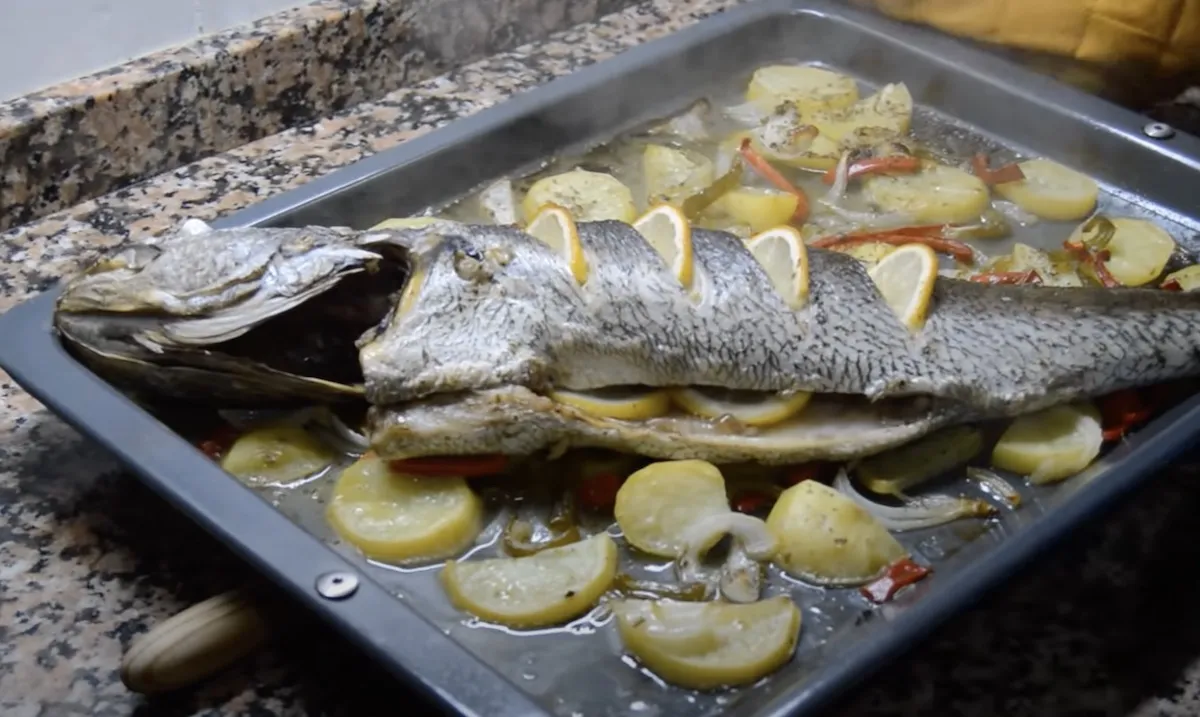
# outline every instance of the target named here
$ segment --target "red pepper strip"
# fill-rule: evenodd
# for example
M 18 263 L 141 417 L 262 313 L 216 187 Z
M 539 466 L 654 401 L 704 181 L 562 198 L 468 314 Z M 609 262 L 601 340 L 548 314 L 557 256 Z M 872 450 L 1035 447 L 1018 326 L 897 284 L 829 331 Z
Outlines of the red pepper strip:
M 818 248 L 831 248 L 875 242 L 896 245 L 916 243 L 924 244 L 937 251 L 951 255 L 957 260 L 968 263 L 974 260 L 974 253 L 968 245 L 955 240 L 926 236 L 882 233 L 865 235 L 835 236 L 822 238 L 810 243 L 810 246 Z
M 392 470 L 410 474 L 428 477 L 478 477 L 499 473 L 507 464 L 507 456 L 497 454 L 495 455 L 469 456 L 433 456 L 389 461 L 389 465 Z
M 987 156 L 977 152 L 972 159 L 972 167 L 975 175 L 989 185 L 997 184 L 1021 180 L 1025 178 L 1023 172 L 1017 164 L 1011 163 L 994 170 L 989 169 Z
M 1110 288 L 1120 287 L 1122 285 L 1110 273 L 1104 263 L 1108 257 L 1108 251 L 1093 252 L 1081 243 L 1065 241 L 1064 248 L 1074 254 L 1082 261 L 1090 265 L 1103 286 Z
M 807 220 L 810 211 L 809 200 L 804 191 L 794 185 L 751 147 L 751 138 L 745 138 L 742 142 L 739 151 L 748 164 L 765 179 L 782 191 L 796 195 L 798 200 L 797 205 L 792 217 L 793 223 L 800 224 Z
M 1115 441 L 1120 439 L 1133 427 L 1149 419 L 1152 414 L 1152 409 L 1142 398 L 1138 392 L 1132 389 L 1125 389 L 1101 397 L 1097 402 L 1102 416 L 1103 437 L 1105 441 Z
M 200 441 L 197 445 L 198 449 L 213 460 L 220 460 L 230 448 L 238 436 L 235 429 L 227 425 L 222 425 L 213 432 L 208 439 Z
M 615 504 L 616 496 L 623 482 L 622 476 L 612 473 L 600 473 L 588 477 L 581 482 L 577 491 L 579 503 L 584 507 L 591 510 L 602 510 L 610 508 Z
M 1014 285 L 1033 284 L 1043 284 L 1042 278 L 1036 270 L 1032 269 L 1024 272 L 987 272 L 971 276 L 969 280 L 973 282 L 993 285 L 1000 284 Z
M 860 593 L 875 603 L 884 603 L 891 599 L 897 591 L 920 580 L 933 571 L 916 563 L 906 556 L 890 565 L 885 575 L 871 583 L 860 588 Z
M 1170 279 L 1161 284 L 1160 287 L 1161 289 L 1171 291 L 1182 291 L 1182 287 L 1176 279 Z
M 847 179 L 853 179 L 860 176 L 872 174 L 914 173 L 921 168 L 921 162 L 919 158 L 907 155 L 892 155 L 861 160 L 851 163 L 847 170 Z M 828 185 L 834 184 L 837 177 L 837 168 L 833 167 L 826 171 L 822 178 L 823 182 Z
M 771 501 L 770 497 L 759 492 L 746 492 L 736 497 L 732 503 L 733 509 L 738 512 L 748 514 L 753 514 L 768 505 Z

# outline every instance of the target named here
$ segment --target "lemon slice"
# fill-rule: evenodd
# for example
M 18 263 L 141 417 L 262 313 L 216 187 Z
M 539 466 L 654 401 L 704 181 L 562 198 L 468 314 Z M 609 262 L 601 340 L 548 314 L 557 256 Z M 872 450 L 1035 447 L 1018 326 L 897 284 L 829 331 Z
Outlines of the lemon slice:
M 572 275 L 578 284 L 582 285 L 587 280 L 588 268 L 575 222 L 567 210 L 556 205 L 544 205 L 528 225 L 526 232 L 545 243 L 565 260 Z
M 629 599 L 612 602 L 618 633 L 626 650 L 662 679 L 679 687 L 702 690 L 751 684 L 779 669 L 791 659 L 797 644 L 801 627 L 801 614 L 794 602 L 785 596 L 780 595 L 748 604 L 710 602 L 698 603 Z
M 460 477 L 425 477 L 410 475 L 390 469 L 388 464 L 373 454 L 367 454 L 345 469 L 334 485 L 332 498 L 327 509 L 327 520 L 336 533 L 359 549 L 369 558 L 388 561 L 405 561 L 442 558 L 462 551 L 473 542 L 481 530 L 483 506 L 481 500 Z
M 923 325 L 929 306 L 932 293 L 938 274 L 938 258 L 931 248 L 923 244 L 906 244 L 884 256 L 868 273 L 884 298 L 900 320 L 911 330 L 916 330 Z
M 299 426 L 281 425 L 254 429 L 240 436 L 232 445 L 221 461 L 221 467 L 227 472 L 249 485 L 256 486 L 270 483 L 285 484 L 311 476 L 331 465 L 335 457 L 332 450 Z
M 679 282 L 686 288 L 690 288 L 693 275 L 693 251 L 690 225 L 680 210 L 669 205 L 658 205 L 633 222 L 633 226 L 655 250 L 672 270 Z
M 604 532 L 586 539 L 518 558 L 498 558 L 476 561 L 448 561 L 441 573 L 442 583 L 452 603 L 459 609 L 491 622 L 522 629 L 544 627 L 561 623 L 587 612 L 611 585 L 617 571 L 617 548 L 613 540 Z
M 1103 432 L 1100 414 L 1094 406 L 1085 403 L 1077 405 L 1062 405 L 1016 418 L 1001 436 L 993 450 L 992 462 L 995 467 L 1018 474 L 1027 475 L 1032 483 L 1039 484 L 1060 481 L 1087 468 L 1099 454 L 1103 443 Z
M 713 464 L 697 460 L 657 461 L 631 474 L 617 492 L 614 507 L 614 516 L 628 543 L 650 555 L 676 558 L 686 546 L 684 535 L 688 526 L 702 519 L 730 511 L 723 475 Z M 702 554 L 713 546 L 698 546 Z
M 807 302 L 809 287 L 809 271 L 807 250 L 801 234 L 797 229 L 789 226 L 779 226 L 755 235 L 746 244 L 747 248 L 767 273 L 775 290 L 792 309 L 799 309 Z
M 1092 212 L 1096 204 L 1099 191 L 1097 183 L 1087 176 L 1047 159 L 1035 158 L 1019 164 L 1025 179 L 995 185 L 996 192 L 1021 208 L 1043 219 L 1068 221 L 1081 219 Z
M 551 399 L 578 409 L 590 415 L 621 420 L 645 420 L 667 414 L 671 404 L 670 394 L 665 390 L 658 390 L 635 387 L 613 387 L 593 391 L 581 392 L 562 390 L 557 390 L 550 393 Z
M 786 101 L 793 102 L 803 112 L 841 109 L 854 104 L 859 98 L 858 87 L 853 78 L 821 68 L 801 65 L 768 65 L 758 69 L 753 73 L 745 95 L 747 101 L 767 110 L 772 109 L 780 103 Z
M 1177 248 L 1172 236 L 1156 224 L 1148 220 L 1128 217 L 1109 218 L 1114 231 L 1104 249 L 1110 253 L 1105 265 L 1111 275 L 1124 286 L 1141 286 L 1151 282 L 1160 276 Z M 1081 243 L 1084 236 L 1083 228 L 1086 222 L 1074 230 L 1069 241 Z
M 849 585 L 865 583 L 875 578 L 889 565 L 907 554 L 904 548 L 870 513 L 839 491 L 815 480 L 805 480 L 785 490 L 777 500 L 766 521 L 768 529 L 776 538 L 778 546 L 774 561 L 785 571 L 796 577 L 823 585 Z
M 778 393 L 747 391 L 733 391 L 722 389 L 692 388 L 671 389 L 671 398 L 679 406 L 693 415 L 713 419 L 728 415 L 749 426 L 763 427 L 779 423 L 799 413 L 807 405 L 812 395 L 808 392 Z

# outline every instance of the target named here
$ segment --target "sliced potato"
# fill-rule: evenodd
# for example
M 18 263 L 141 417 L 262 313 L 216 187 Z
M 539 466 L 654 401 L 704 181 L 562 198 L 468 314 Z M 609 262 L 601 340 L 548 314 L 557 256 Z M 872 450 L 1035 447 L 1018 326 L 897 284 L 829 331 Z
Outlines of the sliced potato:
M 1083 471 L 1096 459 L 1104 442 L 1100 412 L 1090 402 L 1071 405 L 1061 405 L 1016 418 L 1005 431 L 993 449 L 992 462 L 996 468 L 1027 476 L 1033 484 L 1043 484 L 1059 481 Z
M 698 460 L 657 461 L 631 474 L 617 493 L 614 508 L 614 516 L 627 541 L 640 550 L 651 555 L 674 558 L 686 547 L 682 536 L 689 525 L 702 518 L 730 511 L 723 475 L 713 464 Z M 704 546 L 705 551 L 713 546 Z
M 643 173 L 648 205 L 666 203 L 678 206 L 688 197 L 702 190 L 713 183 L 715 176 L 713 162 L 699 153 L 652 144 L 646 147 L 643 156 Z
M 1170 234 L 1153 222 L 1143 219 L 1124 217 L 1108 218 L 1113 230 L 1112 236 L 1104 247 L 1110 254 L 1104 265 L 1113 277 L 1124 286 L 1140 286 L 1151 282 L 1162 274 L 1176 248 L 1176 244 Z M 1071 242 L 1080 242 L 1084 239 L 1086 222 L 1075 229 L 1070 238 Z
M 970 426 L 954 426 L 936 432 L 917 441 L 866 458 L 858 465 L 857 474 L 863 485 L 873 492 L 881 494 L 898 495 L 912 487 L 968 462 L 983 450 L 983 436 L 979 430 Z
M 766 521 L 768 528 L 779 542 L 775 560 L 784 571 L 798 578 L 822 585 L 849 585 L 865 583 L 877 577 L 893 562 L 907 555 L 906 551 L 874 517 L 852 500 L 836 490 L 815 480 L 805 480 L 785 490 L 777 500 Z
M 735 222 L 749 226 L 752 232 L 757 233 L 788 223 L 798 205 L 798 197 L 794 194 L 773 189 L 749 187 L 738 187 L 719 198 L 708 211 L 713 214 L 726 216 Z
M 791 659 L 799 639 L 802 613 L 787 596 L 781 595 L 751 603 L 685 602 L 630 599 L 613 602 L 618 633 L 626 649 L 644 665 L 664 680 L 679 687 L 701 690 L 750 684 L 779 669 Z
M 240 436 L 232 445 L 221 461 L 221 468 L 249 485 L 256 486 L 273 483 L 286 484 L 308 477 L 330 466 L 336 458 L 333 450 L 299 426 L 279 425 L 254 429 Z
M 559 624 L 586 613 L 612 584 L 617 571 L 617 548 L 613 540 L 604 532 L 583 540 L 518 558 L 497 558 L 474 561 L 449 560 L 441 573 L 442 583 L 452 603 L 459 609 L 486 620 L 511 627 L 527 629 Z
M 1012 260 L 1012 266 L 1006 271 L 1027 271 L 1031 269 L 1036 270 L 1046 286 L 1070 286 L 1079 287 L 1083 285 L 1082 280 L 1069 263 L 1055 261 L 1048 254 L 1028 245 L 1018 242 L 1013 245 Z
M 1200 264 L 1194 264 L 1167 275 L 1163 280 L 1162 285 L 1169 286 L 1173 284 L 1178 285 L 1179 290 L 1186 292 L 1193 291 L 1200 289 Z
M 803 112 L 812 112 L 822 110 L 838 110 L 854 104 L 859 98 L 857 83 L 850 77 L 822 68 L 800 65 L 768 65 L 757 69 L 752 76 L 745 95 L 747 100 L 767 112 L 783 102 L 793 103 Z
M 995 185 L 995 191 L 1027 212 L 1044 219 L 1069 221 L 1081 219 L 1094 211 L 1100 187 L 1089 177 L 1045 158 L 1037 158 L 1018 163 L 1025 179 Z
M 483 507 L 482 501 L 460 477 L 417 477 L 392 470 L 386 462 L 369 453 L 344 470 L 334 486 L 331 500 L 327 509 L 327 520 L 335 532 L 370 558 L 386 561 L 408 561 L 443 558 L 460 552 L 470 546 L 481 531 Z
M 882 128 L 898 134 L 907 133 L 910 127 L 914 101 L 904 83 L 887 84 L 877 92 L 844 109 L 819 111 L 806 116 L 807 121 L 818 128 L 821 136 L 832 142 L 837 143 L 857 131 L 866 128 Z
M 833 250 L 847 254 L 870 266 L 875 264 L 897 249 L 895 245 L 873 242 L 867 242 L 859 244 L 852 244 L 842 247 L 837 247 Z
M 884 210 L 911 215 L 917 223 L 967 223 L 977 220 L 990 203 L 988 188 L 979 178 L 960 169 L 926 161 L 919 172 L 909 175 L 878 175 L 867 178 L 864 184 L 864 192 L 867 199 Z
M 540 179 L 530 187 L 522 202 L 525 222 L 531 221 L 545 205 L 556 205 L 565 208 L 577 222 L 607 220 L 615 220 L 630 223 L 636 218 L 636 209 L 630 189 L 610 174 L 577 169 Z

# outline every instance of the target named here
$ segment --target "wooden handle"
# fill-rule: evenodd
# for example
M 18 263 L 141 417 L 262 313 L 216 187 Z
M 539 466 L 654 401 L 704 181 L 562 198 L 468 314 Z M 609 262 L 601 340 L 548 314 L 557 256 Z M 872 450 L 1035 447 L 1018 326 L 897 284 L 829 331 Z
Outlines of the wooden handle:
M 124 656 L 120 673 L 123 682 L 130 691 L 146 694 L 168 691 L 196 683 L 247 655 L 264 643 L 269 633 L 267 622 L 246 590 L 240 589 L 215 596 L 182 611 L 153 628 L 134 642 Z

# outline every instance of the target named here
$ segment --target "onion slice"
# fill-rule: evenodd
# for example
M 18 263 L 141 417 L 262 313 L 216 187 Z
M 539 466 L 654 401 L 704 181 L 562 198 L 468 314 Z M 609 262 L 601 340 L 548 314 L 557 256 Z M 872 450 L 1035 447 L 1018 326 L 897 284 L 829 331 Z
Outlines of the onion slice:
M 712 579 L 699 574 L 699 565 L 705 552 L 727 534 L 732 537 L 733 543 L 720 573 L 719 582 L 722 595 L 731 602 L 749 603 L 757 601 L 761 594 L 763 577 L 760 562 L 770 560 L 778 548 L 777 540 L 768 530 L 765 522 L 757 517 L 731 511 L 704 517 L 689 525 L 680 538 L 685 546 L 675 564 L 681 582 L 706 582 Z
M 1022 501 L 1021 495 L 1011 484 L 998 474 L 993 471 L 976 467 L 968 467 L 966 471 L 967 477 L 979 483 L 981 487 L 987 492 L 1002 500 L 1011 507 L 1015 508 L 1020 506 Z
M 842 469 L 834 480 L 833 487 L 867 511 L 888 530 L 900 532 L 938 526 L 968 517 L 979 517 L 993 514 L 997 511 L 992 505 L 980 500 L 941 495 L 937 495 L 907 500 L 905 506 L 889 506 L 878 503 L 864 496 L 854 488 L 847 473 Z

